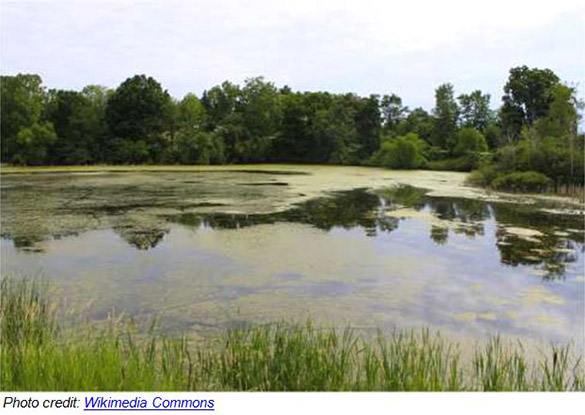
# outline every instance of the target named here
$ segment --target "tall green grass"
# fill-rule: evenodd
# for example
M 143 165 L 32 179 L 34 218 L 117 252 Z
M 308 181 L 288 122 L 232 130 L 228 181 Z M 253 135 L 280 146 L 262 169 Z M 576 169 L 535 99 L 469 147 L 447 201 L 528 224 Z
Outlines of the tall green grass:
M 42 286 L 31 280 L 4 279 L 1 284 L 1 369 L 0 386 L 2 390 L 60 390 L 91 391 L 158 390 L 165 391 L 202 390 L 289 391 L 460 391 L 467 390 L 492 391 L 509 390 L 518 391 L 541 390 L 546 391 L 585 390 L 585 380 L 581 360 L 575 358 L 569 346 L 563 347 L 552 346 L 548 353 L 535 360 L 527 358 L 520 343 L 509 344 L 496 337 L 476 349 L 471 361 L 462 361 L 456 345 L 429 331 L 396 331 L 386 335 L 380 332 L 373 338 L 364 338 L 349 328 L 342 331 L 316 328 L 311 323 L 266 325 L 228 331 L 216 341 L 205 346 L 190 346 L 185 339 L 174 339 L 159 335 L 153 326 L 145 333 L 138 332 L 129 321 L 112 318 L 105 326 L 85 325 L 74 330 L 60 327 Z

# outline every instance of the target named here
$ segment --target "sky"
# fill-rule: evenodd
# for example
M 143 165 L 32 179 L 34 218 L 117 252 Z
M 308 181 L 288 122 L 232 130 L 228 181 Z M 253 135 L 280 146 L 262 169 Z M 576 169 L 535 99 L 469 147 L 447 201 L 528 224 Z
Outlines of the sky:
M 420 106 L 430 110 L 434 105 L 434 89 L 443 82 L 453 83 L 457 95 L 479 89 L 492 95 L 492 106 L 498 106 L 510 68 L 521 65 L 552 69 L 562 80 L 577 87 L 582 98 L 585 81 L 585 0 L 526 1 L 522 0 L 454 1 L 283 0 L 279 1 L 191 0 L 141 1 L 31 1 L 0 0 L 0 72 L 4 75 L 39 73 L 47 87 L 79 90 L 90 83 L 115 88 L 125 79 L 135 74 L 153 75 L 176 99 L 190 92 L 198 94 L 226 80 L 241 84 L 247 77 L 262 76 L 279 86 L 288 85 L 294 90 L 307 91 L 354 92 L 360 95 L 397 93 L 410 108 Z

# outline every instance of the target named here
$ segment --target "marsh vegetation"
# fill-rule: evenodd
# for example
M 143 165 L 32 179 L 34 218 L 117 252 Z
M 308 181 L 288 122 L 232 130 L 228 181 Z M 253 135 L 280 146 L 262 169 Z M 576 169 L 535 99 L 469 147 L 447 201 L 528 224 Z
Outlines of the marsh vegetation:
M 460 358 L 458 345 L 431 331 L 395 331 L 387 335 L 380 333 L 374 337 L 364 337 L 352 330 L 319 329 L 308 322 L 304 324 L 274 324 L 230 330 L 213 341 L 195 346 L 189 344 L 185 338 L 172 339 L 160 334 L 153 325 L 146 334 L 137 334 L 128 320 L 110 320 L 99 326 L 93 325 L 63 329 L 55 319 L 54 309 L 37 281 L 25 279 L 18 281 L 6 279 L 2 281 L 1 316 L 2 325 L 1 382 L 3 390 L 57 390 L 64 391 L 121 390 L 154 390 L 185 391 L 191 390 L 264 391 L 472 391 L 526 391 L 535 390 L 552 391 L 585 390 L 583 363 L 570 346 L 546 348 L 536 359 L 527 357 L 520 343 L 506 343 L 496 336 L 477 346 L 468 362 Z

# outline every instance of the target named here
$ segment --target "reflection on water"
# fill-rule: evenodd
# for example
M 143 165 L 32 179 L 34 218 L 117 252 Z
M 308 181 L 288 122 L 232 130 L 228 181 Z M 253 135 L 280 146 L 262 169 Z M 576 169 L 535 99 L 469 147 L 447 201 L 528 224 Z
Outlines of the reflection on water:
M 77 181 L 61 193 L 56 189 L 41 193 L 25 182 L 19 189 L 18 179 L 3 191 L 2 244 L 3 272 L 44 274 L 61 285 L 64 295 L 90 317 L 103 318 L 112 308 L 136 314 L 162 314 L 167 327 L 186 330 L 309 315 L 331 321 L 382 327 L 429 325 L 472 333 L 495 331 L 547 339 L 583 339 L 584 273 L 583 216 L 544 213 L 529 205 L 494 203 L 468 199 L 431 197 L 423 190 L 408 185 L 375 190 L 361 189 L 332 193 L 273 213 L 229 213 L 229 207 L 265 198 L 278 201 L 289 186 L 261 177 L 256 183 L 238 174 L 222 189 L 222 179 L 180 181 L 177 175 L 167 175 L 164 184 L 149 183 L 136 186 L 114 180 L 109 186 Z
M 447 245 L 450 232 L 470 237 L 485 236 L 485 221 L 493 221 L 497 223 L 495 247 L 500 253 L 501 263 L 512 266 L 529 265 L 541 270 L 544 278 L 563 277 L 567 264 L 577 261 L 584 248 L 582 231 L 583 219 L 579 217 L 545 213 L 523 206 L 489 203 L 475 200 L 426 197 L 424 190 L 408 186 L 401 186 L 372 193 L 366 189 L 356 189 L 309 201 L 287 211 L 270 214 L 253 214 L 247 215 L 218 213 L 202 214 L 190 213 L 170 215 L 167 219 L 175 223 L 195 228 L 204 227 L 215 229 L 239 229 L 257 225 L 284 222 L 307 224 L 326 231 L 337 227 L 348 230 L 356 228 L 362 229 L 368 237 L 375 237 L 381 232 L 390 233 L 399 227 L 400 222 L 415 218 L 426 218 L 430 223 L 428 237 L 438 245 Z M 520 226 L 529 226 L 525 230 L 534 229 L 526 235 L 509 232 Z M 414 212 L 425 213 L 429 215 L 414 214 Z M 569 232 L 558 230 L 569 228 Z

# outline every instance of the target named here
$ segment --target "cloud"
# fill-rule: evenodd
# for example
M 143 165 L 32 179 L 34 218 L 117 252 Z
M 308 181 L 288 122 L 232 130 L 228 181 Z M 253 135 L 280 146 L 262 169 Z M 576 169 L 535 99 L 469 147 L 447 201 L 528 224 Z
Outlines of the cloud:
M 177 98 L 190 91 L 198 93 L 226 79 L 240 82 L 247 77 L 263 75 L 281 85 L 285 83 L 298 90 L 354 91 L 361 94 L 399 92 L 410 106 L 432 106 L 434 88 L 441 82 L 452 81 L 458 89 L 481 88 L 493 93 L 497 99 L 510 67 L 519 64 L 549 67 L 569 81 L 584 79 L 582 71 L 584 9 L 580 1 L 564 0 L 546 2 L 494 0 L 490 2 L 432 1 L 413 0 L 404 2 L 326 0 L 317 2 L 305 0 L 285 1 L 170 1 L 152 2 L 47 2 L 22 2 L 4 1 L 2 9 L 1 52 L 3 73 L 38 72 L 50 87 L 79 89 L 90 82 L 114 87 L 134 73 L 145 73 L 155 77 Z

